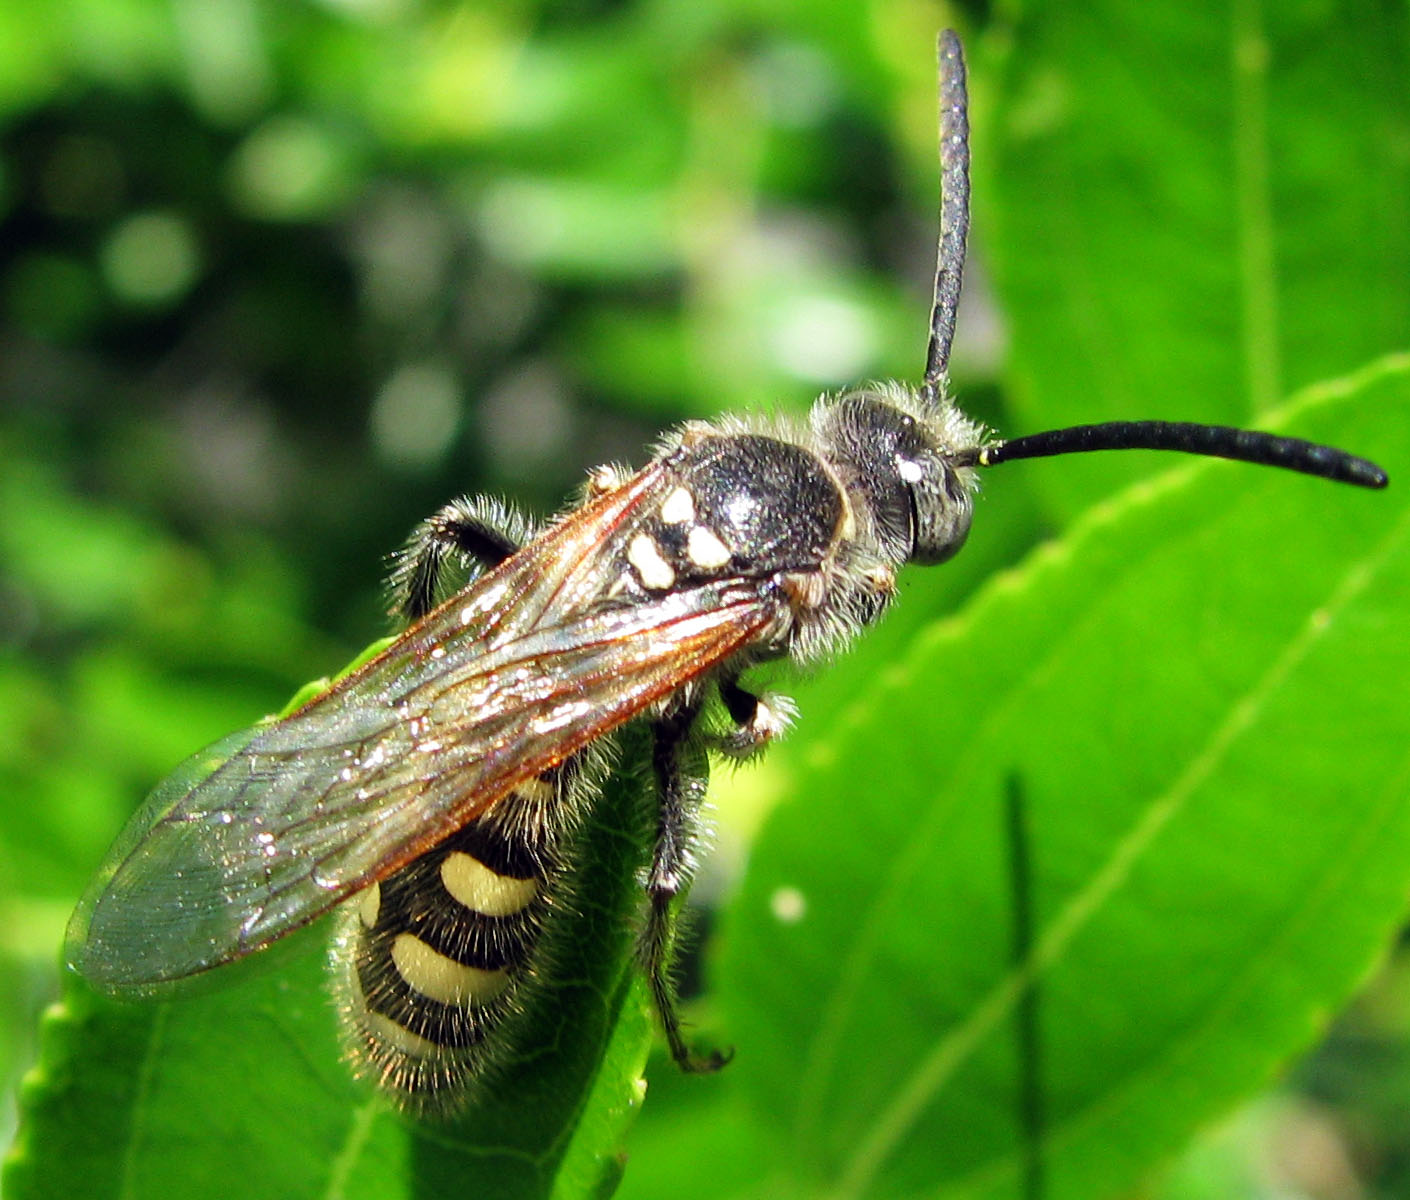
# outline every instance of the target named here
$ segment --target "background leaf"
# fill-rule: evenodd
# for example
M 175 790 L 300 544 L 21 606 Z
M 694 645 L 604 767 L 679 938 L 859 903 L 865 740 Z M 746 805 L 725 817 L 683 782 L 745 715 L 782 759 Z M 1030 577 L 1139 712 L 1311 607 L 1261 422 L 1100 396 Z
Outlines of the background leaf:
M 1410 276 L 1410 157 L 1401 148 L 1410 125 L 1410 92 L 1405 71 L 1407 12 L 1372 4 L 1331 9 L 1315 1 L 1266 6 L 1238 2 L 1181 6 L 1048 4 L 1031 6 L 1005 28 L 997 96 L 977 115 L 989 137 L 981 144 L 980 237 L 1012 324 L 1008 373 L 1017 428 L 1072 424 L 1140 413 L 1234 424 L 1255 422 L 1299 388 L 1346 373 L 1410 341 L 1410 291 L 1389 281 Z M 1141 463 L 1114 457 L 1108 461 L 1077 461 L 1044 485 L 1069 513 L 1106 488 L 1144 472 Z

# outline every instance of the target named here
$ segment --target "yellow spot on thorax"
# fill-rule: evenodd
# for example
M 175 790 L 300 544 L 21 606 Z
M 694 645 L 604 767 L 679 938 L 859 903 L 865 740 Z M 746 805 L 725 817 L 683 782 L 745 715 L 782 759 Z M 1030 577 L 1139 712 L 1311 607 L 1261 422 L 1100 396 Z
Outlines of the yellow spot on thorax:
M 627 560 L 637 571 L 643 586 L 652 590 L 666 590 L 675 583 L 675 571 L 661 554 L 653 539 L 645 533 L 638 533 L 628 545 Z
M 689 491 L 682 487 L 678 487 L 667 496 L 660 509 L 660 519 L 667 524 L 680 524 L 694 520 L 695 510 L 693 498 Z
M 718 536 L 706 527 L 698 525 L 692 528 L 688 534 L 686 550 L 690 561 L 696 566 L 706 570 L 712 570 L 720 568 L 727 564 L 732 556 L 731 552 Z

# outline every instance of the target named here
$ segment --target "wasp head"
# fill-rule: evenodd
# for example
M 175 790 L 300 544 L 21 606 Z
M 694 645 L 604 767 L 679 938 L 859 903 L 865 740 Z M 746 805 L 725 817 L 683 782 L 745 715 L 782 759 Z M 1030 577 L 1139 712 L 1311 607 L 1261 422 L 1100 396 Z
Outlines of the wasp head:
M 851 495 L 872 515 L 875 538 L 883 555 L 898 565 L 908 562 L 929 565 L 946 561 L 961 548 L 969 531 L 977 476 L 969 466 L 956 465 L 956 457 L 980 444 L 983 430 L 947 402 L 927 407 L 915 393 L 898 384 L 882 384 L 851 391 L 815 409 L 814 426 L 832 465 L 846 478 Z

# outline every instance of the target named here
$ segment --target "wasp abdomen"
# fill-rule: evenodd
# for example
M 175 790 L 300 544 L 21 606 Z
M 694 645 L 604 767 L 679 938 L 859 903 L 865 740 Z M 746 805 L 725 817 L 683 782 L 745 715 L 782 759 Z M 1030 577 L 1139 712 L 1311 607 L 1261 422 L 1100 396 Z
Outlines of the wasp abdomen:
M 553 821 L 542 820 L 544 807 L 555 804 L 561 782 L 557 773 L 525 782 L 486 816 L 465 826 L 428 853 L 364 892 L 350 907 L 343 934 L 344 1026 L 353 1060 L 412 1110 L 424 1111 L 453 1106 L 466 1083 L 482 1071 L 499 1026 L 515 1011 L 515 994 L 530 965 L 558 874 Z

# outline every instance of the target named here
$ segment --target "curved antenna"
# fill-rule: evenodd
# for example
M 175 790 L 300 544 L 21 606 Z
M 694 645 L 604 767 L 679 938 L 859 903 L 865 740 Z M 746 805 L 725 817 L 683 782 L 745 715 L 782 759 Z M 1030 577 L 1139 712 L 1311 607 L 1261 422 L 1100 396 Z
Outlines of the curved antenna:
M 933 408 L 943 390 L 954 332 L 965 259 L 969 224 L 970 166 L 966 71 L 961 42 L 953 30 L 944 30 L 938 38 L 941 184 L 940 232 L 925 373 L 920 390 L 922 401 Z
M 1372 489 L 1386 488 L 1389 478 L 1379 465 L 1339 449 L 1303 440 L 1230 427 L 1181 422 L 1129 421 L 1071 427 L 970 448 L 956 456 L 956 465 L 987 467 L 1010 461 L 1083 452 L 1136 449 L 1176 451 L 1276 467 Z

